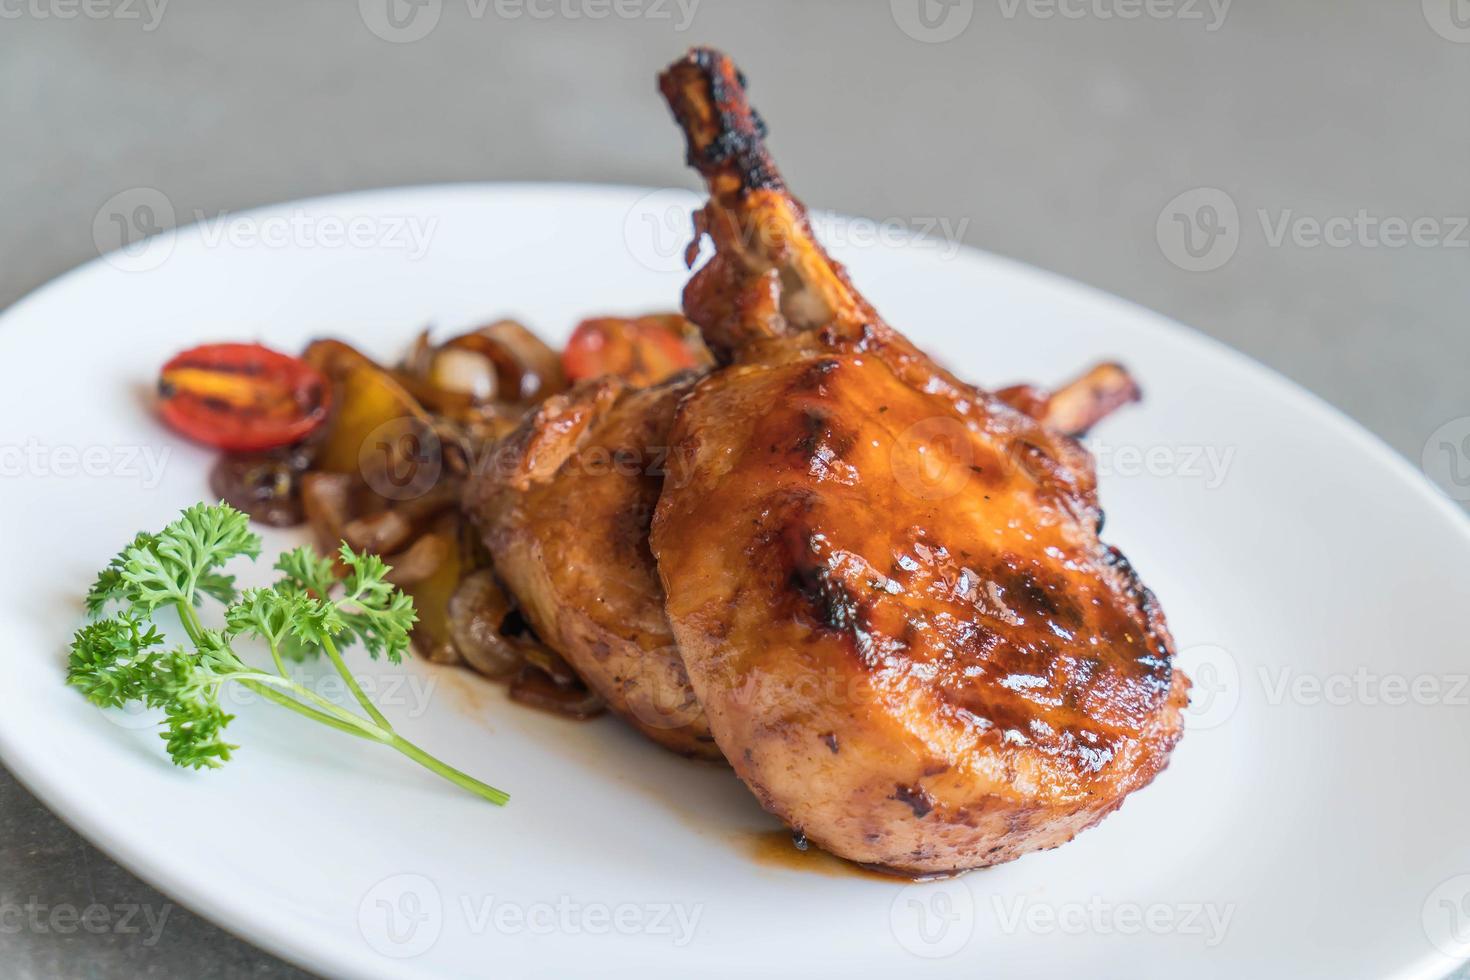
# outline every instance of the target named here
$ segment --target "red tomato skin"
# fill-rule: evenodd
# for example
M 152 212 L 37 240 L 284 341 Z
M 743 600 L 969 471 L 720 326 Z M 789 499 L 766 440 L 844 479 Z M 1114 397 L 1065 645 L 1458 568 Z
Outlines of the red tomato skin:
M 693 353 L 683 341 L 655 318 L 631 318 L 601 317 L 584 321 L 576 328 L 562 353 L 563 370 L 570 382 L 609 375 L 617 375 L 637 384 L 651 384 L 679 370 L 696 366 L 698 362 Z M 661 367 L 656 376 L 648 376 L 648 370 Z
M 228 451 L 261 451 L 297 443 L 327 421 L 331 406 L 331 387 L 319 371 L 303 361 L 259 344 L 224 343 L 204 345 L 181 352 L 164 364 L 159 380 L 160 416 L 169 427 L 193 441 Z M 219 376 L 213 393 L 171 383 L 182 372 L 205 378 Z M 241 395 L 253 395 L 251 402 L 240 402 Z

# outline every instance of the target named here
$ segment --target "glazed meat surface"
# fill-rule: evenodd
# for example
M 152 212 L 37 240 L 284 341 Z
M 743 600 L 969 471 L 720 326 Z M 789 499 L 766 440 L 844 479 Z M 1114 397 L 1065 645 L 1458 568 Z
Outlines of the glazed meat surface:
M 717 250 L 686 289 L 685 310 L 726 365 L 705 376 L 681 402 L 673 419 L 671 468 L 683 476 L 663 485 L 650 538 L 680 654 L 715 741 L 764 806 L 818 845 L 852 860 L 912 875 L 940 874 L 997 863 L 1065 842 L 1106 815 L 1162 770 L 1179 735 L 1189 682 L 1172 666 L 1173 644 L 1159 608 L 1118 551 L 1101 543 L 1092 460 L 1075 440 L 947 373 L 879 318 L 822 250 L 763 147 L 763 128 L 744 100 L 743 80 L 723 55 L 699 49 L 664 73 L 661 86 L 687 136 L 690 162 L 706 177 L 711 200 L 696 222 Z
M 649 525 L 665 479 L 682 477 L 668 472 L 668 446 L 677 402 L 697 380 L 692 374 L 644 391 L 612 379 L 585 384 L 528 415 L 498 448 L 467 494 L 466 511 L 478 522 L 499 576 L 540 638 L 570 663 L 614 711 L 656 742 L 680 754 L 723 762 L 686 674 L 664 612 L 664 594 L 648 544 Z M 1134 392 L 1131 381 L 1117 365 L 1102 365 L 1053 393 L 1027 385 L 1008 389 L 1017 407 L 1052 425 L 1088 425 Z
M 668 435 L 678 398 L 693 385 L 688 374 L 652 388 L 635 389 L 613 378 L 587 383 L 548 400 L 499 445 L 470 487 L 465 507 L 480 528 L 499 576 L 516 598 L 523 615 L 542 640 L 568 661 L 609 707 L 655 741 L 683 755 L 721 759 L 679 657 L 663 610 L 663 595 L 648 546 L 649 523 L 666 474 Z

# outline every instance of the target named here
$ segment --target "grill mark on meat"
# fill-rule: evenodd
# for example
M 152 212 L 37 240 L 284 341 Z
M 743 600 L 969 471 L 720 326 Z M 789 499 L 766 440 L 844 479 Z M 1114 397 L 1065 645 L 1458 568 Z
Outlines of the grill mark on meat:
M 1147 624 L 1150 637 L 1158 643 L 1157 654 L 1166 659 L 1173 655 L 1172 638 L 1162 629 L 1163 617 L 1161 608 L 1154 593 L 1141 580 L 1132 564 L 1116 546 L 1106 546 L 1101 558 L 1103 566 L 1115 569 L 1122 577 L 1124 594 L 1133 601 L 1143 620 Z
M 1086 694 L 1098 665 L 1095 660 L 1069 676 L 1036 678 L 1044 690 L 1008 685 L 1023 662 L 1061 663 L 1055 650 L 1045 644 L 1028 653 L 1001 633 L 965 615 L 924 616 L 924 630 L 906 612 L 905 601 L 881 588 L 858 591 L 833 563 L 825 536 L 812 529 L 813 495 L 796 493 L 787 498 L 780 517 L 762 538 L 779 554 L 786 592 L 793 597 L 789 611 L 816 629 L 838 636 L 867 671 L 899 663 L 892 658 L 902 656 L 911 664 L 923 664 L 924 651 L 952 660 L 966 673 L 955 692 L 941 682 L 933 692 L 951 718 L 960 711 L 999 745 L 1017 739 L 1042 751 L 1063 752 L 1060 736 L 1051 737 L 1052 729 L 1072 724 L 1078 693 Z M 953 559 L 942 545 L 915 542 L 925 561 L 896 562 L 894 578 L 903 584 L 900 594 L 923 590 L 939 566 L 947 570 Z M 1040 716 L 1053 722 L 1039 732 L 1029 724 Z M 898 612 L 896 619 L 880 611 L 891 602 Z M 1040 589 L 1032 582 L 1029 591 Z
M 998 563 L 984 569 L 981 573 L 1002 590 L 1004 604 L 1027 623 L 1045 623 L 1052 629 L 1060 627 L 1069 632 L 1075 632 L 1085 628 L 1086 618 L 1071 590 L 1053 576 L 1023 565 L 1019 556 L 1003 555 Z
M 1097 772 L 1118 753 L 1123 735 L 1116 729 L 1086 715 L 1086 700 L 1126 682 L 1129 664 L 1108 664 L 1098 658 L 1063 652 L 1051 640 L 1015 626 L 1006 616 L 1035 628 L 1072 623 L 1085 628 L 1086 618 L 1067 590 L 1046 586 L 1045 571 L 1021 567 L 1018 556 L 1000 553 L 963 555 L 963 563 L 924 529 L 915 527 L 901 533 L 889 571 L 904 598 L 894 597 L 900 615 L 916 594 L 930 596 L 940 604 L 922 616 L 922 630 L 914 616 L 894 620 L 915 663 L 933 663 L 938 671 L 930 691 L 942 713 L 999 747 L 1021 745 L 1072 760 L 1080 771 Z M 881 611 L 887 596 L 875 596 L 868 612 L 870 621 L 886 625 L 892 618 Z M 1129 617 L 1119 627 L 1136 632 L 1141 625 Z M 873 642 L 882 643 L 881 628 L 872 628 Z M 1004 610 L 986 610 L 986 604 L 1004 602 Z
M 785 501 L 770 508 L 771 522 L 752 547 L 768 561 L 774 561 L 780 587 L 775 594 L 786 597 L 784 613 L 806 623 L 813 629 L 837 637 L 866 670 L 876 669 L 881 658 L 870 616 L 874 596 L 858 594 L 833 566 L 825 536 L 812 529 L 810 514 L 813 501 L 808 494 L 790 494 Z
M 850 430 L 835 423 L 831 414 L 824 409 L 810 407 L 801 410 L 798 420 L 799 430 L 792 450 L 800 457 L 804 470 L 812 463 L 819 463 L 824 467 L 844 459 L 851 451 L 857 438 Z
M 934 799 L 923 787 L 898 784 L 895 788 L 895 792 L 890 798 L 909 806 L 912 810 L 915 818 L 921 819 L 934 809 Z
M 815 360 L 811 362 L 794 376 L 787 389 L 792 395 L 811 394 L 828 395 L 826 384 L 828 376 L 834 374 L 841 367 L 841 362 L 834 358 L 827 357 Z
M 790 587 L 798 592 L 810 608 L 819 625 L 833 632 L 851 633 L 858 627 L 860 614 L 860 603 L 840 582 L 834 581 L 825 567 L 817 563 L 801 563 L 792 568 L 789 580 Z

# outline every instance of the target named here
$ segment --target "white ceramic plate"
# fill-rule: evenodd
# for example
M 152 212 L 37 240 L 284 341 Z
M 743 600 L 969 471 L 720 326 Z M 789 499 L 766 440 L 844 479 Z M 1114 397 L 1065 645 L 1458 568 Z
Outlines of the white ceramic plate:
M 0 375 L 9 405 L 0 422 L 5 561 L 0 564 L 0 608 L 7 630 L 0 736 L 4 760 L 48 805 L 133 871 L 230 930 L 307 967 L 333 975 L 907 975 L 913 969 L 954 976 L 1441 976 L 1470 951 L 1470 786 L 1464 761 L 1470 734 L 1464 613 L 1470 602 L 1468 522 L 1402 460 L 1321 403 L 1227 349 L 1125 303 L 990 256 L 923 243 L 873 243 L 861 223 L 827 223 L 839 257 L 889 320 L 964 374 L 986 384 L 1059 380 L 1101 357 L 1126 361 L 1148 396 L 1096 432 L 1109 539 L 1123 547 L 1161 599 L 1198 687 L 1190 728 L 1167 771 L 1100 826 L 1061 849 L 947 882 L 917 885 L 787 868 L 752 856 L 775 823 L 729 773 L 668 756 L 611 720 L 570 724 L 508 704 L 498 688 L 451 669 L 360 667 L 403 732 L 436 753 L 514 794 L 507 809 L 490 807 L 378 747 L 339 736 L 266 704 L 240 704 L 230 734 L 244 747 L 224 770 L 203 774 L 172 768 L 139 718 L 100 713 L 62 683 L 64 651 L 90 577 L 135 530 L 157 527 L 203 495 L 210 454 L 169 437 L 151 417 L 147 391 L 159 365 L 177 349 L 208 340 L 257 338 L 291 351 L 313 336 L 335 334 L 390 357 L 427 321 L 449 330 L 512 314 L 558 341 L 582 315 L 674 308 L 685 275 L 676 262 L 691 194 L 588 187 L 462 186 L 360 194 L 273 208 L 178 233 L 86 266 L 42 290 L 0 318 Z M 268 550 L 296 540 L 273 532 Z

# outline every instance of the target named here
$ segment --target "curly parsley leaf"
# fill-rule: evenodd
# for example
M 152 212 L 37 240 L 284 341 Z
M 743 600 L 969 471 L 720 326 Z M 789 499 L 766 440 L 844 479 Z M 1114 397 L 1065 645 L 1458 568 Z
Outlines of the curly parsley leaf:
M 272 589 L 248 594 L 238 604 L 251 612 L 241 611 L 242 626 L 253 617 L 253 633 L 280 644 L 282 654 L 299 659 L 308 651 L 317 651 L 328 641 L 343 646 L 359 641 L 373 658 L 385 655 L 390 662 L 399 663 L 408 648 L 410 631 L 417 617 L 411 598 L 386 579 L 390 568 L 378 556 L 356 553 L 343 543 L 337 557 L 347 574 L 344 579 L 337 578 L 337 562 L 303 547 L 283 554 L 274 566 L 284 574 Z M 265 623 L 291 625 L 287 630 L 269 628 Z M 292 639 L 298 641 L 294 652 L 289 645 Z
M 152 678 L 159 652 L 152 649 L 163 644 L 163 637 L 152 624 L 143 622 L 129 611 L 118 616 L 94 622 L 77 631 L 69 654 L 67 682 L 80 690 L 87 699 L 102 707 L 120 707 L 131 701 L 147 700 L 153 691 Z
M 210 505 L 201 503 L 187 509 L 180 517 L 143 545 L 136 543 L 123 551 L 121 578 L 126 597 L 136 606 L 149 611 L 172 601 L 192 605 L 200 592 L 222 601 L 234 599 L 233 576 L 224 575 L 217 570 L 230 559 L 241 556 L 257 557 L 262 540 L 248 529 L 248 516 L 226 504 Z
M 168 678 L 174 686 L 174 695 L 162 704 L 165 714 L 165 730 L 160 736 L 165 742 L 168 753 L 175 764 L 196 769 L 217 768 L 230 759 L 232 750 L 239 747 L 224 741 L 222 733 L 234 716 L 223 711 L 218 702 L 218 686 L 211 682 L 207 672 L 182 649 L 169 654 L 166 660 Z
M 318 555 L 309 547 L 303 546 L 281 554 L 274 567 L 284 575 L 279 584 L 291 585 L 320 599 L 327 597 L 338 581 L 333 558 Z
M 337 603 L 342 622 L 375 659 L 384 654 L 391 663 L 399 663 L 409 646 L 409 635 L 417 616 L 412 599 L 385 579 L 390 568 L 378 556 L 356 553 L 344 543 L 338 553 L 350 571 L 344 583 L 344 595 Z
M 108 565 L 99 573 L 94 584 L 87 594 L 85 601 L 88 614 L 94 618 L 102 614 L 110 602 L 130 602 L 130 596 L 123 575 L 123 571 L 127 552 L 134 548 L 151 549 L 155 540 L 155 536 L 146 532 L 140 532 L 127 547 L 110 561 Z
M 238 556 L 256 557 L 260 549 L 260 539 L 248 529 L 248 516 L 225 504 L 209 505 L 201 503 L 184 511 L 180 518 L 158 533 L 139 533 L 100 573 L 85 599 L 88 614 L 99 617 L 110 603 L 120 603 L 146 613 L 174 601 L 197 606 L 205 595 L 225 603 L 235 598 L 234 578 L 218 570 L 227 561 Z

